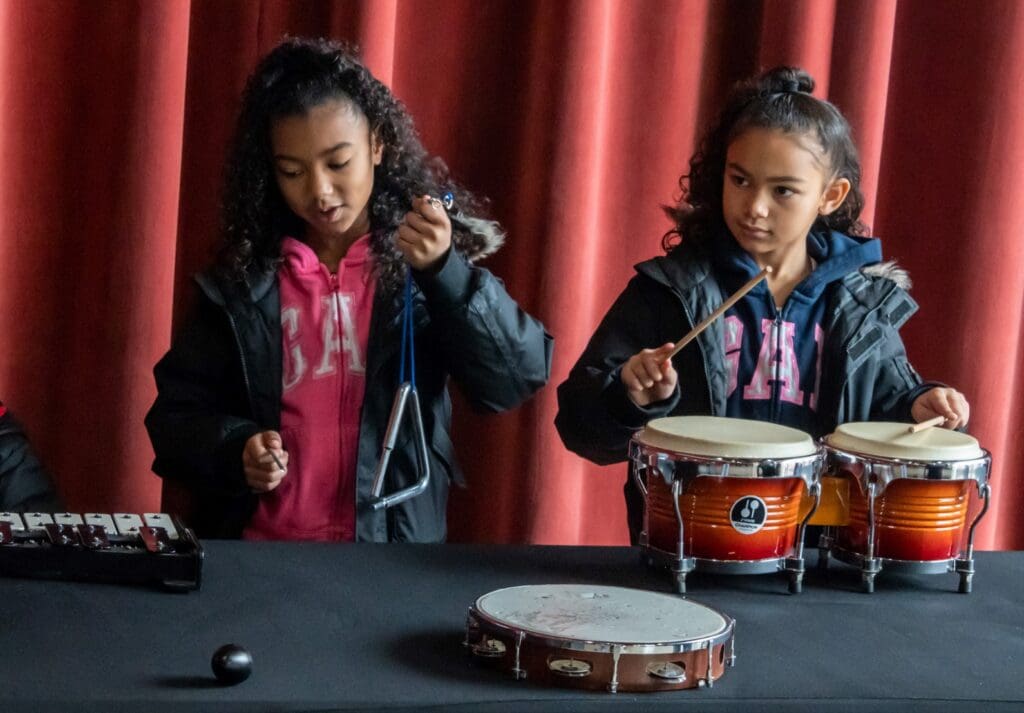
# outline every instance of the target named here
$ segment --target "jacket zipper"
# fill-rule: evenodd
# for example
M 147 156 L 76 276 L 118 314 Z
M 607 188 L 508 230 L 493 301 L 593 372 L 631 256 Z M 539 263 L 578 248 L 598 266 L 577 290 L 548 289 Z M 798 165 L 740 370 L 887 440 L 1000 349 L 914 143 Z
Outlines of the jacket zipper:
M 774 309 L 775 313 L 770 334 L 770 342 L 772 371 L 771 390 L 771 420 L 775 423 L 779 422 L 781 413 L 780 363 L 780 335 L 782 323 L 780 310 Z
M 336 403 L 338 408 L 336 422 L 340 424 L 341 404 L 345 397 L 345 384 L 348 380 L 343 377 L 342 371 L 345 367 L 345 355 L 344 350 L 340 345 L 344 344 L 345 335 L 341 316 L 340 285 L 338 272 L 329 273 L 329 286 L 332 293 L 335 310 L 335 328 L 339 344 L 337 382 L 338 389 Z M 337 517 L 343 517 L 342 504 L 346 500 L 341 491 L 343 484 L 343 473 L 338 472 L 338 485 L 334 509 Z M 358 477 L 354 477 L 352 485 L 352 503 L 358 502 Z M 338 450 L 339 465 L 344 461 L 343 446 L 340 438 L 336 446 Z M 358 442 L 355 455 L 356 465 L 356 472 L 358 472 Z M 352 535 L 355 539 L 356 522 L 354 517 Z M 338 271 L 343 266 L 339 262 Z
M 330 273 L 330 287 L 334 301 L 335 311 L 336 330 L 339 337 L 339 344 L 343 339 L 341 314 L 340 291 L 339 279 L 337 273 Z M 339 368 L 341 366 L 343 351 L 339 351 Z

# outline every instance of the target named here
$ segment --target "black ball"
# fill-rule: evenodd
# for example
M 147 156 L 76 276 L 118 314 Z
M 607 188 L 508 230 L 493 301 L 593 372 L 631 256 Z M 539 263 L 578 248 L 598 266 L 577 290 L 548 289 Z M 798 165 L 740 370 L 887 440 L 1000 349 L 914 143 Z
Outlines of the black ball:
M 249 652 L 242 647 L 235 644 L 226 644 L 215 651 L 211 660 L 211 667 L 216 678 L 222 683 L 228 685 L 234 685 L 246 680 L 252 673 L 252 658 Z

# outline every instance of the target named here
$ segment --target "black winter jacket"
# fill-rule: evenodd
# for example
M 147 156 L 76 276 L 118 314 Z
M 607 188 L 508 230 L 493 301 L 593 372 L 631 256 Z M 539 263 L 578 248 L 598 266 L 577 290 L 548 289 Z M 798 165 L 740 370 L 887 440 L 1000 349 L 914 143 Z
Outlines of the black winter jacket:
M 23 512 L 61 512 L 65 508 L 54 490 L 51 479 L 34 453 L 22 428 L 12 415 L 0 403 L 0 511 Z
M 462 255 L 451 249 L 438 273 L 414 275 L 413 312 L 416 338 L 416 379 L 430 455 L 431 475 L 427 491 L 384 512 L 373 511 L 367 505 L 399 375 L 401 295 L 376 290 L 367 349 L 366 388 L 362 410 L 356 474 L 356 540 L 443 542 L 446 535 L 446 504 L 450 480 L 463 482 L 450 439 L 451 404 L 446 382 L 453 376 L 475 408 L 497 412 L 520 404 L 549 379 L 553 341 L 541 323 L 520 309 L 497 278 L 485 269 L 470 265 Z M 279 429 L 282 393 L 282 346 L 279 287 L 275 273 L 265 273 L 250 281 L 248 288 L 207 275 L 197 276 L 202 295 L 195 314 L 154 370 L 159 394 L 145 421 L 157 456 L 152 469 L 160 476 L 184 483 L 199 506 L 192 523 L 203 537 L 238 537 L 253 513 L 258 499 L 247 489 L 241 463 L 245 442 L 260 430 Z M 416 482 L 418 475 L 411 429 L 403 429 L 390 460 L 384 493 L 390 493 Z
M 718 320 L 672 359 L 680 382 L 671 398 L 642 408 L 631 402 L 620 377 L 621 365 L 642 349 L 677 340 L 716 309 L 725 300 L 705 249 L 684 244 L 669 254 L 636 265 L 637 273 L 605 316 L 566 381 L 557 388 L 559 409 L 555 423 L 563 442 L 572 451 L 600 465 L 626 461 L 630 437 L 652 419 L 672 415 L 725 415 L 728 379 L 722 320 Z M 907 285 L 906 274 L 887 263 L 862 268 L 829 286 L 822 368 L 823 379 L 818 410 L 820 420 L 814 438 L 830 433 L 839 423 L 874 420 L 911 421 L 910 410 L 915 399 L 938 383 L 924 383 L 909 363 L 898 330 L 918 308 L 901 285 Z M 625 491 L 631 534 L 639 531 L 643 507 L 639 492 L 627 476 Z

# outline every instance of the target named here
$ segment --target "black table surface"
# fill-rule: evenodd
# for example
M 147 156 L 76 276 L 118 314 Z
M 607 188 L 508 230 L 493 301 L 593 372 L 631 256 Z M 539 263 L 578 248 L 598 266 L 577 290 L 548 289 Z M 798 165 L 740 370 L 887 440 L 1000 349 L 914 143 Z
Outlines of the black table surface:
M 668 573 L 644 566 L 636 548 L 455 545 L 330 545 L 207 541 L 202 589 L 184 595 L 137 587 L 44 580 L 0 579 L 0 711 L 145 711 L 346 711 L 350 710 L 597 711 L 668 709 L 700 711 L 1024 711 L 1024 552 L 978 553 L 973 594 L 957 594 L 957 576 L 879 574 L 874 595 L 860 592 L 859 571 L 835 562 L 825 573 L 810 568 L 802 594 L 789 595 L 783 575 L 742 576 L 690 574 L 688 597 L 719 609 L 736 620 L 736 662 L 712 688 L 654 693 L 603 693 L 544 687 L 475 664 L 462 645 L 467 607 L 481 595 L 502 587 L 548 583 L 587 583 L 672 591 Z M 224 643 L 238 643 L 252 652 L 252 678 L 231 688 L 217 684 L 210 671 L 211 654 Z

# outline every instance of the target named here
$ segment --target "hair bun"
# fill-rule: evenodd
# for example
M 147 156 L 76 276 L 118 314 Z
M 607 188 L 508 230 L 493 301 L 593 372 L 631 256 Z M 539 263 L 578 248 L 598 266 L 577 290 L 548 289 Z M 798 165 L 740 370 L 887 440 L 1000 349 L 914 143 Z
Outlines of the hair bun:
M 762 88 L 770 92 L 797 92 L 810 94 L 815 86 L 814 79 L 805 71 L 797 67 L 781 66 L 770 70 L 761 75 L 759 82 Z

